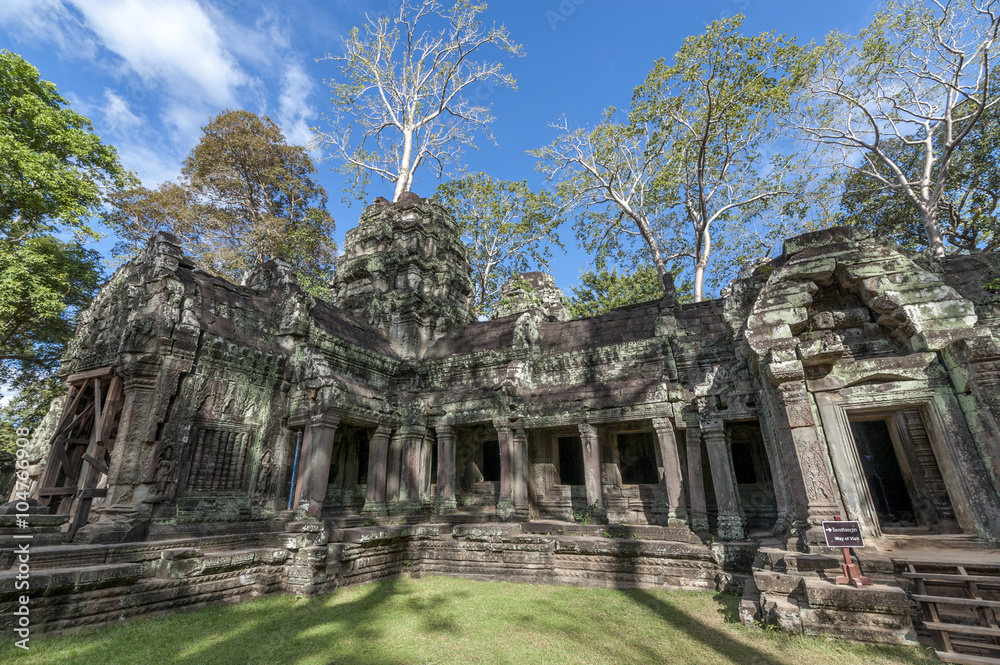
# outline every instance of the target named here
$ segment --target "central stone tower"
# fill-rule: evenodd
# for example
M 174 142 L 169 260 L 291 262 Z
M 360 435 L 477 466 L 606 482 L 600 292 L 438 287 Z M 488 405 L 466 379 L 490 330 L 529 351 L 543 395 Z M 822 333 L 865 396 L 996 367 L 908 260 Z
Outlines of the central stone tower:
M 346 233 L 344 257 L 333 285 L 333 301 L 335 305 L 369 322 L 385 336 L 394 350 L 406 359 L 419 359 L 438 338 L 471 322 L 471 303 L 472 285 L 469 264 L 458 226 L 449 212 L 431 199 L 424 199 L 410 192 L 404 192 L 396 203 L 391 203 L 380 197 L 363 212 L 358 226 Z

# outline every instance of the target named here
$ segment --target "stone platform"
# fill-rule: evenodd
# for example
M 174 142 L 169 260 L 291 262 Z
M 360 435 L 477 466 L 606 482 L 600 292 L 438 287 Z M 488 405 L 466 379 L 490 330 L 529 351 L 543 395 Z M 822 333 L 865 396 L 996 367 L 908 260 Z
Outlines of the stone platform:
M 29 590 L 15 589 L 19 565 L 14 557 L 0 559 L 0 630 L 10 628 L 19 595 L 29 594 L 32 630 L 60 631 L 115 622 L 135 616 L 165 613 L 244 600 L 276 591 L 311 596 L 331 592 L 337 588 L 404 574 L 439 574 L 470 579 L 617 588 L 722 589 L 737 579 L 741 582 L 750 569 L 737 570 L 735 562 L 752 560 L 752 543 L 713 543 L 708 547 L 686 529 L 659 527 L 591 526 L 555 522 L 501 523 L 497 522 L 397 524 L 378 526 L 346 526 L 314 520 L 301 520 L 262 533 L 206 537 L 187 537 L 138 543 L 32 546 L 29 550 Z M 13 543 L 3 543 L 5 551 L 13 549 Z

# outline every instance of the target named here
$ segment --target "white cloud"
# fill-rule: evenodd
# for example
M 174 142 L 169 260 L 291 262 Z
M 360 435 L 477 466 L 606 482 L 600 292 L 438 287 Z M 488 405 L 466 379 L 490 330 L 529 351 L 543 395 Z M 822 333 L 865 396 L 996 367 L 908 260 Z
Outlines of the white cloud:
M 107 48 L 122 58 L 127 67 L 145 80 L 158 80 L 164 82 L 176 93 L 197 92 L 202 99 L 218 104 L 228 104 L 233 101 L 236 89 L 245 83 L 246 77 L 224 47 L 209 17 L 194 0 L 173 0 L 169 2 L 145 3 L 138 0 L 70 0 L 83 16 L 88 26 Z
M 183 158 L 160 145 L 147 144 L 140 141 L 126 141 L 117 143 L 117 148 L 121 162 L 126 168 L 135 172 L 145 187 L 153 189 L 167 181 L 177 179 L 180 173 L 181 164 Z
M 186 151 L 192 148 L 202 134 L 201 128 L 209 122 L 210 118 L 214 113 L 208 113 L 202 104 L 189 104 L 180 99 L 164 102 L 161 114 L 162 123 L 172 132 L 174 142 Z
M 105 104 L 103 109 L 105 122 L 110 129 L 119 134 L 124 133 L 142 124 L 142 119 L 132 111 L 127 101 L 108 88 L 104 88 Z
M 76 59 L 94 59 L 98 47 L 91 33 L 82 26 L 70 10 L 59 0 L 3 0 L 0 4 L 0 25 L 4 26 L 8 34 L 16 43 L 33 45 L 50 43 L 55 44 L 60 56 Z
M 289 61 L 286 65 L 279 100 L 278 123 L 283 129 L 289 144 L 302 145 L 308 145 L 314 139 L 310 128 L 309 120 L 316 116 L 316 111 L 308 104 L 308 99 L 315 85 L 306 73 L 298 61 Z

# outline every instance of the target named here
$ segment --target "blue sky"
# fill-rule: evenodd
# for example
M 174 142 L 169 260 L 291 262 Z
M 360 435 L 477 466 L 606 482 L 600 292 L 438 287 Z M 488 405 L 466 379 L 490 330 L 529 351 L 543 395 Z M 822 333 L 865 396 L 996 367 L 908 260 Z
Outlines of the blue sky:
M 329 91 L 323 80 L 338 76 L 337 63 L 315 59 L 342 50 L 342 35 L 369 15 L 392 10 L 397 2 L 230 0 L 3 0 L 0 4 L 0 45 L 25 57 L 70 100 L 74 109 L 91 118 L 100 137 L 117 148 L 124 165 L 138 174 L 148 188 L 177 177 L 183 159 L 198 140 L 202 125 L 224 108 L 242 108 L 272 117 L 292 143 L 307 143 L 311 126 L 324 126 L 323 114 L 329 107 Z M 686 36 L 700 32 L 712 20 L 742 12 L 745 32 L 775 31 L 798 36 L 801 42 L 820 39 L 833 28 L 855 33 L 869 22 L 878 4 L 865 0 L 810 2 L 778 0 L 713 0 L 702 2 L 563 0 L 493 0 L 484 18 L 506 26 L 514 40 L 524 46 L 525 58 L 505 60 L 507 69 L 517 80 L 517 90 L 497 89 L 488 99 L 493 103 L 495 147 L 484 137 L 464 156 L 469 170 L 543 186 L 529 151 L 556 138 L 547 124 L 565 115 L 571 126 L 594 124 L 607 106 L 627 107 L 633 88 L 642 81 L 657 58 L 671 58 Z M 337 222 L 336 240 L 341 247 L 345 232 L 356 225 L 361 206 L 341 204 L 345 178 L 320 161 L 318 179 L 330 195 L 330 210 Z M 568 223 L 560 232 L 568 253 L 557 253 L 551 271 L 568 296 L 590 258 L 579 250 Z M 418 173 L 414 191 L 429 197 L 438 182 Z M 392 197 L 392 184 L 375 182 L 368 195 Z M 98 246 L 105 251 L 115 243 L 110 237 Z

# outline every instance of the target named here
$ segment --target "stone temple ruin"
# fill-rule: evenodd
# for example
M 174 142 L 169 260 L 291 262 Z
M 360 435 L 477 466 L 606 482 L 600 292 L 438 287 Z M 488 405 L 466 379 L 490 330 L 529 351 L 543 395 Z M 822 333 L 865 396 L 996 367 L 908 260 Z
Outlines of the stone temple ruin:
M 456 223 L 438 203 L 407 193 L 394 205 L 378 199 L 350 232 L 329 303 L 303 293 L 288 265 L 271 261 L 238 286 L 196 269 L 174 237 L 160 233 L 139 257 L 118 271 L 83 316 L 60 370 L 68 388 L 33 439 L 30 459 L 32 589 L 32 626 L 63 629 L 281 591 L 310 595 L 405 572 L 592 586 L 744 589 L 740 618 L 789 630 L 884 642 L 911 642 L 917 629 L 933 632 L 942 650 L 996 649 L 1000 556 L 1000 294 L 1000 256 L 984 254 L 929 261 L 886 246 L 854 229 L 836 228 L 789 239 L 781 256 L 741 276 L 720 300 L 680 305 L 669 287 L 662 299 L 570 321 L 550 276 L 532 272 L 506 288 L 498 318 L 477 322 L 469 315 L 472 283 Z M 836 586 L 842 554 L 824 546 L 821 522 L 838 517 L 859 522 L 868 542 L 854 553 L 874 587 Z M 8 625 L 14 601 L 14 507 L 0 519 L 0 608 Z M 964 638 L 934 626 L 976 623 L 976 616 L 949 619 L 947 603 L 919 599 L 966 596 L 986 631 Z

